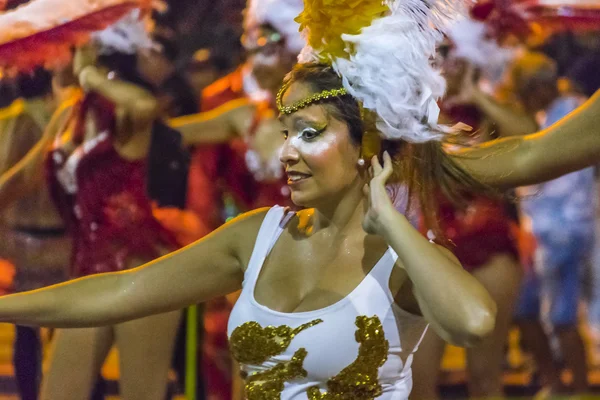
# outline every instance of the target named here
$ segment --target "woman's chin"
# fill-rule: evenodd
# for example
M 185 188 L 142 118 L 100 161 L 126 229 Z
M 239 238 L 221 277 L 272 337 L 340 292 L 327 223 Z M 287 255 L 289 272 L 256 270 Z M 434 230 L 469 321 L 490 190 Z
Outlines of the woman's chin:
M 291 195 L 291 199 L 294 205 L 298 207 L 305 208 L 318 208 L 318 207 L 328 203 L 327 196 L 315 196 L 314 194 L 310 194 L 306 192 L 298 191 L 292 191 Z
M 308 208 L 312 207 L 311 206 L 314 202 L 313 196 L 309 196 L 306 192 L 298 191 L 292 191 L 291 194 L 291 199 L 294 204 L 295 205 L 299 207 Z
M 292 202 L 295 206 L 301 207 L 305 207 L 304 204 L 302 197 L 304 197 L 303 196 L 295 194 L 296 193 L 292 192 L 290 197 Z

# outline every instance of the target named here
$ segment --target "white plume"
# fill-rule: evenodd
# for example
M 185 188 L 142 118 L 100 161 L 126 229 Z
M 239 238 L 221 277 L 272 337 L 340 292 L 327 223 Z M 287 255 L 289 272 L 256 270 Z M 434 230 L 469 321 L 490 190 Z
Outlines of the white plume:
M 476 66 L 482 68 L 483 72 L 495 77 L 501 75 L 507 65 L 515 56 L 515 49 L 502 47 L 498 45 L 497 41 L 493 37 L 488 37 L 487 30 L 485 23 L 466 18 L 457 23 L 448 31 L 448 36 L 454 45 L 452 52 L 453 57 L 460 58 L 467 60 Z
M 114 24 L 100 32 L 96 33 L 92 36 L 94 41 L 98 46 L 100 54 L 122 53 L 129 54 L 134 54 L 139 51 L 155 49 L 158 45 L 151 39 L 145 22 L 141 17 L 141 10 L 135 9 L 126 15 Z
M 439 108 L 436 102 L 445 93 L 446 83 L 439 70 L 434 64 L 437 44 L 441 41 L 451 24 L 466 15 L 470 0 L 388 0 L 389 14 L 376 20 L 357 35 L 343 35 L 350 57 L 331 59 L 334 68 L 342 78 L 344 87 L 368 109 L 377 113 L 377 127 L 383 137 L 390 139 L 401 139 L 412 142 L 424 142 L 441 138 L 450 128 L 438 125 Z M 301 57 L 302 63 L 314 58 L 310 49 L 305 49 Z

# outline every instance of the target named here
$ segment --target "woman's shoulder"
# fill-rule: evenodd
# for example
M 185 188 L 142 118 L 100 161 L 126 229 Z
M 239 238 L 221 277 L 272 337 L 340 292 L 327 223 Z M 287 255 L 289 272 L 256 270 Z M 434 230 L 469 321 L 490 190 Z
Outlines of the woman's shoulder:
M 281 222 L 289 213 L 287 208 L 279 206 L 273 206 L 256 209 L 242 214 L 226 223 L 225 226 L 235 230 L 244 235 L 246 239 L 255 238 L 259 235 L 261 228 L 267 229 L 273 227 L 280 226 Z
M 280 222 L 288 211 L 283 207 L 277 206 L 271 207 L 261 208 L 244 213 L 233 219 L 224 225 L 222 229 L 226 229 L 231 236 L 232 242 L 237 248 L 237 253 L 244 266 L 247 266 L 262 229 L 265 230 L 279 226 Z

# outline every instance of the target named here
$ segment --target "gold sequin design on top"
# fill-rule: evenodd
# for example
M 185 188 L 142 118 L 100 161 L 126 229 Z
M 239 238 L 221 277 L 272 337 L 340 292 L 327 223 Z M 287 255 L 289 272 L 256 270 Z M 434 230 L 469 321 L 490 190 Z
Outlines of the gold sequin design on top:
M 378 380 L 378 370 L 387 360 L 389 348 L 389 343 L 386 339 L 380 319 L 376 316 L 371 317 L 357 316 L 356 321 L 357 330 L 355 334 L 356 341 L 360 344 L 358 356 L 356 360 L 337 375 L 327 381 L 327 392 L 321 392 L 319 387 L 312 387 L 307 392 L 309 400 L 372 400 L 382 394 L 382 387 Z
M 264 328 L 256 322 L 247 322 L 238 327 L 232 332 L 230 340 L 230 349 L 234 358 L 240 363 L 257 365 L 265 362 L 271 357 L 281 354 L 286 350 L 295 336 L 299 333 L 322 322 L 320 318 L 294 328 L 284 325 L 276 327 L 268 326 Z M 245 392 L 248 400 L 279 400 L 284 387 L 284 382 L 307 376 L 302 364 L 308 352 L 304 348 L 300 348 L 294 354 L 290 361 L 279 363 L 269 370 L 258 372 L 246 377 Z
M 303 366 L 303 362 L 308 352 L 303 348 L 299 348 L 295 353 L 290 361 L 277 364 L 276 366 L 266 371 L 256 373 L 250 376 L 246 379 L 245 392 L 247 400 L 279 400 L 284 387 L 284 382 L 288 382 L 297 379 L 306 377 L 307 373 Z
M 272 326 L 268 326 L 264 328 L 256 322 L 252 321 L 242 324 L 233 331 L 230 338 L 230 350 L 234 358 L 240 363 L 258 365 L 268 360 L 269 358 L 280 354 L 286 350 L 295 336 L 299 333 L 324 321 L 317 319 L 295 328 L 283 325 L 276 327 Z
M 373 400 L 382 393 L 382 388 L 378 380 L 378 370 L 387 360 L 389 348 L 380 319 L 376 316 L 370 317 L 358 316 L 355 323 L 357 327 L 355 338 L 360 345 L 357 359 L 338 374 L 327 381 L 327 392 L 321 392 L 317 386 L 308 389 L 307 394 L 309 400 Z M 287 326 L 271 327 L 262 328 L 257 322 L 248 322 L 236 328 L 230 337 L 230 348 L 235 359 L 240 363 L 257 365 L 263 363 L 270 358 L 285 351 L 295 336 L 304 330 L 323 322 L 320 318 L 293 329 Z M 280 400 L 285 382 L 306 377 L 307 373 L 302 366 L 307 353 L 306 349 L 300 348 L 295 353 L 290 361 L 280 363 L 268 370 L 252 374 L 246 378 L 245 392 L 248 400 Z

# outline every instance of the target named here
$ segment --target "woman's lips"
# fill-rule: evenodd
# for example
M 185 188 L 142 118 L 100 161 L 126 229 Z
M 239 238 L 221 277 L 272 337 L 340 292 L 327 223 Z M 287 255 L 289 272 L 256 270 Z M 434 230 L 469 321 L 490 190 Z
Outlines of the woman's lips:
M 312 175 L 298 172 L 292 172 L 288 171 L 287 173 L 288 179 L 287 181 L 288 185 L 295 185 L 300 183 L 311 177 L 311 176 Z

